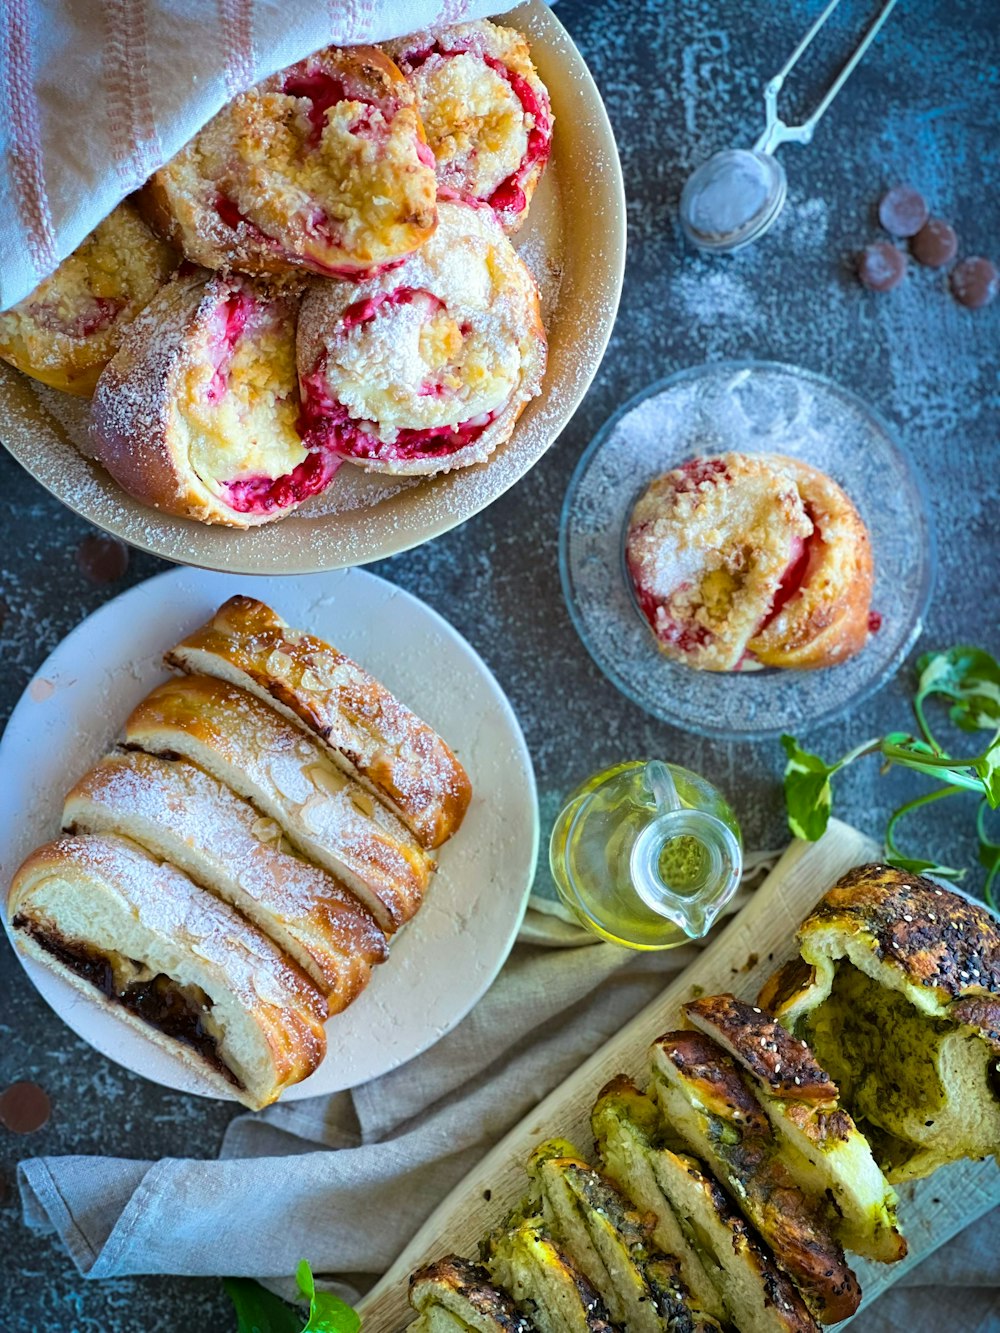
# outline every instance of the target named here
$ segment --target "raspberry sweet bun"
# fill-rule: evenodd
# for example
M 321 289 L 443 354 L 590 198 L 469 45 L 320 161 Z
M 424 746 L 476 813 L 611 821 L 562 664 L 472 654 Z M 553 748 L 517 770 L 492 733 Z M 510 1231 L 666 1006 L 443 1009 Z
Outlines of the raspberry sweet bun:
M 216 677 L 250 691 L 319 740 L 333 762 L 386 804 L 413 832 L 424 848 L 437 848 L 458 831 L 473 793 L 467 774 L 445 741 L 365 670 L 325 641 L 288 625 L 275 611 L 257 599 L 239 595 L 230 598 L 210 620 L 165 654 L 167 664 L 186 672 Z
M 748 645 L 755 659 L 763 665 L 792 668 L 812 668 L 833 665 L 858 653 L 867 642 L 873 582 L 873 560 L 869 535 L 861 517 L 845 492 L 826 474 L 796 459 L 775 455 L 774 462 L 794 480 L 813 529 L 789 571 L 765 621 Z
M 107 755 L 74 786 L 64 804 L 63 825 L 68 831 L 118 835 L 130 838 L 158 859 L 169 862 L 241 912 L 282 948 L 304 971 L 325 996 L 330 1014 L 343 1010 L 366 986 L 373 966 L 389 956 L 384 934 L 354 896 L 323 870 L 290 853 L 276 822 L 260 817 L 254 807 L 204 771 L 187 762 L 131 751 Z
M 490 212 L 451 201 L 440 205 L 438 229 L 428 243 L 399 270 L 359 284 L 314 283 L 303 299 L 298 332 L 298 362 L 303 411 L 300 428 L 309 448 L 323 449 L 375 472 L 430 475 L 485 461 L 509 437 L 525 404 L 539 392 L 546 361 L 546 342 L 535 281 Z
M 326 48 L 231 100 L 147 185 L 141 199 L 151 221 L 195 263 L 254 274 L 279 273 L 295 267 L 327 276 L 358 276 L 394 263 L 420 246 L 434 230 L 436 185 L 432 154 L 427 146 L 413 91 L 391 60 L 376 47 Z
M 50 386 L 80 396 L 90 396 L 102 370 L 117 351 L 126 328 L 157 293 L 179 262 L 175 252 L 151 232 L 133 206 L 123 202 L 93 231 L 69 257 L 22 302 L 0 315 L 0 356 L 21 371 Z
M 198 270 L 176 279 L 163 289 L 128 331 L 122 346 L 100 378 L 92 405 L 91 436 L 94 455 L 132 496 L 166 512 L 208 523 L 247 528 L 277 519 L 326 486 L 336 468 L 336 459 L 309 451 L 298 434 L 299 403 L 294 361 L 297 296 L 242 276 L 225 277 Z
M 326 1053 L 326 1003 L 304 974 L 259 929 L 170 865 L 160 863 L 123 837 L 65 836 L 34 851 L 13 877 L 7 911 L 20 949 L 196 1070 L 224 1096 L 234 1096 L 254 1110 L 265 1106 L 316 1069 Z
M 486 20 L 458 25 L 439 32 L 422 32 L 384 45 L 415 91 L 424 126 L 436 163 L 439 198 L 454 197 L 492 207 L 508 234 L 516 231 L 526 219 L 532 195 L 550 155 L 553 119 L 548 93 L 532 62 L 527 41 L 521 33 Z
M 872 560 L 867 530 L 847 495 L 829 478 L 806 465 L 781 456 L 728 454 L 693 460 L 652 481 L 633 509 L 626 540 L 626 563 L 639 606 L 667 657 L 699 670 L 730 671 L 772 666 L 809 668 L 833 665 L 856 653 L 866 643 L 872 583 Z

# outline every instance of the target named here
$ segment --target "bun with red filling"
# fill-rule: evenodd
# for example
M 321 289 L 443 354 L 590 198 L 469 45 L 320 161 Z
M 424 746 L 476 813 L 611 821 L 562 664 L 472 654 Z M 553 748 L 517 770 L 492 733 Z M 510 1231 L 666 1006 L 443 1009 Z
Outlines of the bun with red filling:
M 520 32 L 485 20 L 457 25 L 441 31 L 418 33 L 384 45 L 414 89 L 429 144 L 435 156 L 439 195 L 491 206 L 508 233 L 516 231 L 526 219 L 531 198 L 550 154 L 553 119 L 548 93 L 532 62 L 527 41 Z
M 389 57 L 374 47 L 328 48 L 271 77 L 229 102 L 148 184 L 142 197 L 149 218 L 197 264 L 263 275 L 297 268 L 335 277 L 362 275 L 395 263 L 420 246 L 433 231 L 436 219 L 433 156 L 427 147 L 413 92 Z
M 93 401 L 91 433 L 95 456 L 131 495 L 164 511 L 206 522 L 246 528 L 274 520 L 326 486 L 338 464 L 331 456 L 309 451 L 297 432 L 299 409 L 294 347 L 298 296 L 246 277 L 214 275 L 200 270 L 176 279 L 160 292 L 128 331 L 121 348 L 101 376 Z
M 433 474 L 485 461 L 510 435 L 524 406 L 539 390 L 547 356 L 536 283 L 489 211 L 454 202 L 440 204 L 438 231 L 402 268 L 361 283 L 315 282 L 303 299 L 298 332 L 298 362 L 303 411 L 301 429 L 306 444 L 383 473 Z
M 70 256 L 23 301 L 0 315 L 0 355 L 21 371 L 52 387 L 81 396 L 91 395 L 101 371 L 119 347 L 126 328 L 154 296 L 180 262 L 173 250 L 154 235 L 129 203 L 122 203 L 93 230 Z
M 664 653 L 675 661 L 703 670 L 730 671 L 766 666 L 812 668 L 833 665 L 857 653 L 866 643 L 873 574 L 870 540 L 864 524 L 848 496 L 831 478 L 798 460 L 776 455 L 727 454 L 696 458 L 651 482 L 632 511 L 626 542 L 626 561 L 635 596 Z

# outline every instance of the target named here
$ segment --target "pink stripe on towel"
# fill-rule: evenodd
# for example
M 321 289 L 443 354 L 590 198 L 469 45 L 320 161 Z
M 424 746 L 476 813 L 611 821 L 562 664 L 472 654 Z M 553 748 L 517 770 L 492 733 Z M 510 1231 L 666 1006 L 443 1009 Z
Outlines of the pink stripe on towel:
M 130 190 L 143 183 L 152 171 L 161 164 L 161 152 L 149 83 L 149 50 L 146 0 L 104 0 L 105 39 L 103 69 L 107 92 L 107 121 L 117 173 L 125 188 Z
M 252 85 L 255 81 L 256 57 L 253 34 L 253 0 L 217 0 L 221 31 L 225 49 L 225 76 L 227 91 L 232 98 Z
M 33 77 L 31 0 L 7 0 L 6 19 L 0 38 L 6 47 L 4 96 L 11 137 L 10 165 L 15 187 L 14 193 L 27 246 L 36 273 L 41 279 L 55 268 L 57 261 L 53 224 L 44 179 L 39 128 L 39 116 Z

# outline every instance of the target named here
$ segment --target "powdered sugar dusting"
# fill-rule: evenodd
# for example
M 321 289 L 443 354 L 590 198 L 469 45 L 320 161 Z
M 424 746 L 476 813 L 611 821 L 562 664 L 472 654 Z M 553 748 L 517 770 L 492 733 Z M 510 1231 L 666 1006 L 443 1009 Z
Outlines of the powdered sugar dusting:
M 564 586 L 576 626 L 598 665 L 622 691 L 655 716 L 708 735 L 759 736 L 794 731 L 857 703 L 895 672 L 919 632 L 929 588 L 929 522 L 920 486 L 906 457 L 860 401 L 817 375 L 774 364 L 721 362 L 684 372 L 653 387 L 601 432 L 582 459 L 568 490 L 560 543 Z M 793 682 L 783 670 L 719 675 L 679 666 L 660 653 L 632 598 L 623 562 L 623 539 L 638 492 L 652 479 L 695 455 L 728 452 L 778 454 L 802 459 L 838 481 L 856 505 L 871 535 L 876 575 L 872 605 L 882 616 L 882 628 L 856 657 L 830 668 L 795 673 Z
M 498 448 L 488 463 L 422 481 L 370 479 L 344 465 L 325 494 L 278 523 L 244 533 L 162 515 L 130 498 L 80 454 L 86 449 L 85 404 L 56 396 L 0 364 L 0 433 L 15 456 L 67 505 L 132 544 L 172 560 L 231 570 L 290 573 L 355 564 L 398 552 L 454 527 L 496 499 L 536 463 L 574 412 L 599 364 L 617 311 L 624 240 L 620 169 L 609 128 L 580 56 L 547 9 L 524 16 L 535 62 L 552 94 L 557 125 L 552 158 L 536 192 L 527 223 L 514 242 L 538 278 L 549 341 L 549 363 L 541 395 L 526 406 L 509 441 Z
M 154 752 L 175 752 L 205 767 L 280 823 L 290 840 L 343 875 L 351 888 L 367 888 L 367 899 L 381 903 L 390 920 L 401 923 L 417 910 L 432 868 L 430 860 L 396 816 L 368 796 L 331 763 L 317 743 L 257 698 L 231 685 L 201 676 L 167 682 L 154 691 L 130 717 L 125 731 L 128 742 Z
M 247 1007 L 255 1007 L 264 985 L 271 990 L 270 1003 L 308 1012 L 311 1016 L 326 1016 L 320 998 L 299 972 L 290 965 L 278 947 L 228 905 L 200 889 L 176 868 L 153 860 L 130 843 L 119 838 L 84 835 L 64 835 L 54 844 L 56 859 L 91 872 L 99 880 L 107 882 L 128 908 L 135 911 L 142 925 L 163 940 L 179 942 L 210 963 L 223 982 Z
M 171 761 L 138 752 L 109 755 L 80 781 L 68 803 L 66 819 L 90 829 L 96 816 L 99 830 L 120 832 L 142 843 L 145 829 L 155 829 L 157 838 L 176 839 L 183 847 L 185 858 L 200 863 L 211 886 L 231 887 L 240 898 L 246 897 L 279 921 L 282 927 L 303 939 L 309 952 L 315 952 L 318 938 L 329 941 L 329 947 L 319 952 L 338 973 L 352 953 L 365 962 L 382 961 L 386 955 L 384 936 L 357 901 L 323 870 L 290 853 L 283 845 L 280 830 L 273 822 L 262 819 L 250 804 L 201 769 L 182 761 Z

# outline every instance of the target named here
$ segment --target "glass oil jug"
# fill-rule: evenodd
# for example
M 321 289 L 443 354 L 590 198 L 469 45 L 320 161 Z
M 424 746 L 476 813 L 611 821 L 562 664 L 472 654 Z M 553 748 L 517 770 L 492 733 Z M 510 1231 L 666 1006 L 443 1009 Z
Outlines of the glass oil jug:
M 639 950 L 666 949 L 704 936 L 737 889 L 742 871 L 742 845 L 737 818 L 719 791 L 699 775 L 678 766 L 654 760 L 619 763 L 592 776 L 569 796 L 555 823 L 550 844 L 550 866 L 561 899 L 585 926 L 612 942 Z

